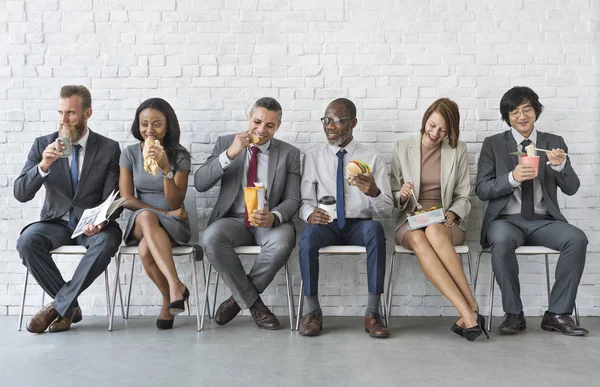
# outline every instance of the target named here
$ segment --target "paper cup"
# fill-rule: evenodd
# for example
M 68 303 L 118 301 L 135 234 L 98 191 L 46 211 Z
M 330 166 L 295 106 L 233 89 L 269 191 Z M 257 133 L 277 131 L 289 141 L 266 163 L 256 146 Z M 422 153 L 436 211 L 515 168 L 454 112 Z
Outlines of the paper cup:
M 519 159 L 521 164 L 526 164 L 531 165 L 534 167 L 535 171 L 535 175 L 537 178 L 538 174 L 540 156 L 523 156 Z
M 337 218 L 336 207 L 336 201 L 334 197 L 332 196 L 325 196 L 320 199 L 319 200 L 318 204 L 318 208 L 325 210 L 329 215 L 329 216 L 333 219 Z

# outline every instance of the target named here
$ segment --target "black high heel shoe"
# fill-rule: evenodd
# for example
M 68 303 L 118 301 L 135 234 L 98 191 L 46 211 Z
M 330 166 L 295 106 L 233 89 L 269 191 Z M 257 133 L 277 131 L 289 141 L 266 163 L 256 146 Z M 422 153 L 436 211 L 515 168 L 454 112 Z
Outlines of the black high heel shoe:
M 165 330 L 172 329 L 174 324 L 174 318 L 169 320 L 157 319 L 156 324 L 157 328 L 160 330 Z
M 450 330 L 458 335 L 462 337 L 464 337 L 463 331 L 465 330 L 461 327 L 457 325 L 457 323 L 460 319 L 460 318 L 451 326 Z
M 172 302 L 168 304 L 169 313 L 173 316 L 175 316 L 185 311 L 185 304 L 187 304 L 189 310 L 189 299 L 190 293 L 186 286 L 183 295 L 183 299 L 177 300 Z
M 489 336 L 485 327 L 485 318 L 477 312 L 477 319 L 478 325 L 473 327 L 464 329 L 463 331 L 463 335 L 467 340 L 472 341 L 476 340 L 483 332 L 489 340 Z

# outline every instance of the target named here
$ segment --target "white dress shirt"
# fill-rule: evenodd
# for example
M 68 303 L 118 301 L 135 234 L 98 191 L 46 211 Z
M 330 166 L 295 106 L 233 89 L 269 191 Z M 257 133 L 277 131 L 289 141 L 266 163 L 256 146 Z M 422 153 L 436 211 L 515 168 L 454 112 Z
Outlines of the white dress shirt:
M 267 143 L 260 145 L 252 145 L 245 150 L 245 156 L 242 180 L 240 183 L 240 190 L 234 202 L 233 209 L 233 214 L 245 214 L 246 206 L 244 198 L 243 188 L 246 187 L 248 168 L 252 153 L 250 148 L 256 146 L 261 150 L 257 154 L 257 183 L 263 184 L 265 188 L 265 208 L 268 208 L 267 200 L 269 191 L 268 182 L 269 147 L 271 143 L 270 139 Z M 232 164 L 225 151 L 219 155 L 219 161 L 224 171 Z M 273 214 L 277 215 L 281 223 L 283 220 L 282 216 L 278 211 L 274 211 Z
M 522 191 L 521 184 L 514 179 L 512 171 L 508 176 L 509 181 L 512 186 L 516 188 L 501 215 L 521 214 L 521 203 Z M 534 196 L 534 213 L 540 215 L 547 215 L 548 213 L 544 202 L 543 193 L 539 177 L 535 177 L 533 180 Z M 526 138 L 513 128 L 512 127 L 511 132 L 517 144 L 519 151 L 526 153 L 525 149 L 521 144 Z M 532 146 L 536 147 L 537 137 L 537 132 L 535 127 L 528 138 L 532 142 Z M 551 166 L 551 168 L 558 172 L 562 171 L 565 168 L 566 160 L 558 166 Z M 545 165 L 539 165 L 539 173 L 543 173 Z
M 351 161 L 357 159 L 368 164 L 371 168 L 375 182 L 380 191 L 379 195 L 374 198 L 367 196 L 358 187 L 348 185 L 344 176 L 344 197 L 346 218 L 372 218 L 374 213 L 383 218 L 390 217 L 393 209 L 393 204 L 388 174 L 382 157 L 375 151 L 353 140 L 344 148 L 347 152 L 344 156 L 344 174 L 347 164 Z M 301 206 L 298 214 L 302 220 L 307 221 L 309 217 L 317 206 L 318 197 L 331 196 L 336 197 L 338 159 L 337 152 L 342 148 L 328 144 L 324 144 L 306 154 L 304 158 L 304 166 L 301 187 Z

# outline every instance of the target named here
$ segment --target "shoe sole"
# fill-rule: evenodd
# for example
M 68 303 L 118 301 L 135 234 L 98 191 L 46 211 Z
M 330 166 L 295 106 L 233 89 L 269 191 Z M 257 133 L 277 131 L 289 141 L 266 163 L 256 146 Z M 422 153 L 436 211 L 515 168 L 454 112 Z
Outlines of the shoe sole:
M 588 334 L 584 333 L 572 333 L 574 332 L 569 333 L 563 332 L 559 329 L 554 327 L 542 324 L 541 327 L 542 330 L 547 331 L 554 331 L 562 333 L 563 335 L 572 336 L 585 336 Z
M 518 330 L 515 330 L 501 331 L 499 328 L 497 333 L 507 335 L 514 334 L 525 331 L 527 328 L 525 324 L 518 328 Z
M 299 331 L 299 334 L 306 337 L 312 337 L 319 336 L 321 333 L 321 331 L 315 332 L 311 332 L 311 333 Z
M 170 307 L 169 312 L 172 316 L 175 316 L 184 312 L 186 310 L 184 309 L 175 308 L 171 308 Z
M 365 328 L 365 333 L 369 333 L 369 336 L 373 338 L 387 338 L 389 337 L 389 333 L 386 335 L 375 335 L 371 334 L 369 329 Z

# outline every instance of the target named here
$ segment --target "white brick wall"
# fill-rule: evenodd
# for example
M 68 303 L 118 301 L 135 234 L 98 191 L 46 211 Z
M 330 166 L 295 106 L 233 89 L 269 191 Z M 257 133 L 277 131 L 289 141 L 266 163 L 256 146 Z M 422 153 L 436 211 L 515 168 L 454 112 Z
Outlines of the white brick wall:
M 476 172 L 476 158 L 484 138 L 507 128 L 499 119 L 498 105 L 501 94 L 514 85 L 529 85 L 537 91 L 546 107 L 537 128 L 565 136 L 575 169 L 583 183 L 575 197 L 558 199 L 568 219 L 586 232 L 590 240 L 587 264 L 578 299 L 582 315 L 600 315 L 600 284 L 598 201 L 600 157 L 598 137 L 600 82 L 598 63 L 600 32 L 600 0 L 512 0 L 506 1 L 450 0 L 331 0 L 327 1 L 253 0 L 100 0 L 0 0 L 0 275 L 0 314 L 17 314 L 24 271 L 14 245 L 21 227 L 38 218 L 42 195 L 24 206 L 12 197 L 12 186 L 34 138 L 54 130 L 58 88 L 65 84 L 84 84 L 92 90 L 95 111 L 89 125 L 95 130 L 128 145 L 133 141 L 128 132 L 137 105 L 147 97 L 160 96 L 170 101 L 181 119 L 184 144 L 191 149 L 195 169 L 206 159 L 218 135 L 245 129 L 244 114 L 255 99 L 267 95 L 277 98 L 284 107 L 284 122 L 277 136 L 295 144 L 304 151 L 324 140 L 318 120 L 330 99 L 343 96 L 353 99 L 359 108 L 359 123 L 354 136 L 380 150 L 389 162 L 394 141 L 417 133 L 423 111 L 438 97 L 449 96 L 461 106 L 461 138 L 467 142 L 473 180 Z M 343 259 L 323 258 L 321 284 L 322 303 L 327 314 L 361 315 L 366 301 L 365 259 L 348 257 Z M 403 261 L 398 268 L 393 309 L 396 315 L 450 315 L 456 312 L 425 279 L 414 257 Z M 546 309 L 543 258 L 537 257 L 521 264 L 521 278 L 526 315 L 539 315 Z M 138 266 L 135 273 L 132 314 L 156 314 L 159 294 Z M 86 313 L 104 314 L 105 303 L 101 278 L 80 299 Z M 278 276 L 263 298 L 281 315 L 286 314 L 283 276 Z M 469 220 L 469 246 L 476 251 L 483 206 L 473 195 L 474 207 Z M 490 266 L 488 257 L 481 264 L 478 292 L 480 307 L 487 308 Z M 203 227 L 217 194 L 217 189 L 196 196 Z M 27 303 L 29 313 L 39 306 L 39 288 L 32 285 Z M 300 282 L 296 251 L 290 260 L 295 284 Z M 69 257 L 59 257 L 68 278 L 75 265 Z M 178 263 L 185 283 L 191 285 L 189 264 Z M 130 280 L 126 265 L 121 280 L 126 285 Z M 502 314 L 500 298 L 496 298 L 495 313 Z M 392 227 L 388 221 L 388 241 L 392 241 Z M 221 286 L 220 299 L 229 295 Z

